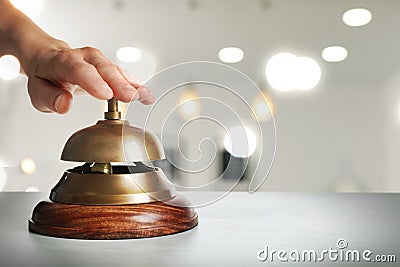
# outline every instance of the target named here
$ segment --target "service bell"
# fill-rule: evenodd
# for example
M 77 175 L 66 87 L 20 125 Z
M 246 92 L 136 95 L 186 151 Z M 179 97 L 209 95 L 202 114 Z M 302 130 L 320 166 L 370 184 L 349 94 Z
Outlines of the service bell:
M 91 239 L 109 239 L 149 237 L 176 233 L 190 229 L 197 225 L 198 221 L 196 212 L 190 207 L 190 202 L 182 196 L 176 193 L 174 185 L 167 179 L 161 169 L 153 166 L 150 161 L 166 159 L 161 143 L 155 135 L 142 129 L 130 125 L 128 121 L 121 120 L 121 114 L 118 109 L 118 101 L 113 98 L 108 101 L 108 110 L 105 114 L 105 119 L 99 121 L 94 125 L 75 132 L 67 141 L 61 155 L 61 160 L 79 162 L 84 164 L 65 171 L 57 185 L 51 191 L 50 198 L 52 202 L 42 201 L 35 208 L 29 224 L 30 231 L 45 235 L 70 238 Z

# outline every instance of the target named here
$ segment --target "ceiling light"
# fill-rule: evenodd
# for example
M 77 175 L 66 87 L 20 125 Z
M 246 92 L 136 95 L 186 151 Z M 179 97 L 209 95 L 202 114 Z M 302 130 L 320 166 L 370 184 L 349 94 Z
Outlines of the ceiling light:
M 117 59 L 122 62 L 127 62 L 129 63 L 139 61 L 142 57 L 142 51 L 139 49 L 135 47 L 122 47 L 117 50 L 116 55 Z
M 18 77 L 20 69 L 20 64 L 17 58 L 11 55 L 5 55 L 1 57 L 0 58 L 0 78 L 7 80 L 10 80 L 15 78 Z
M 21 167 L 22 172 L 28 175 L 33 174 L 36 170 L 36 166 L 35 162 L 31 159 L 29 158 L 25 158 L 27 159 L 23 159 L 20 164 L 20 169 Z
M 321 76 L 321 70 L 319 65 L 314 59 L 307 57 L 299 57 L 297 60 L 297 74 L 295 80 L 296 81 L 295 85 L 295 89 L 302 90 L 309 90 L 313 88 L 319 83 Z
M 331 47 L 327 47 L 322 50 L 321 55 L 324 60 L 328 62 L 338 62 L 342 61 L 346 59 L 348 55 L 348 53 L 347 49 L 341 46 L 329 46 Z
M 348 10 L 343 14 L 342 18 L 344 20 L 343 21 L 346 25 L 355 27 L 360 26 L 366 25 L 367 24 L 371 21 L 372 17 L 372 16 L 371 12 L 367 9 L 363 8 L 356 8 Z
M 236 157 L 245 158 L 251 156 L 255 152 L 257 144 L 257 140 L 255 135 L 253 131 L 246 127 L 240 126 L 236 126 L 229 130 L 224 139 L 224 146 L 227 151 L 232 155 Z
M 24 0 L 11 0 L 10 2 L 18 9 L 32 19 L 34 19 L 38 17 L 42 11 L 44 4 L 44 0 L 28 0 L 30 1 Z
M 321 70 L 319 64 L 314 59 L 307 57 L 297 57 L 296 55 L 289 53 L 278 53 L 271 58 L 266 65 L 265 74 L 268 82 L 273 88 L 279 91 L 291 91 L 296 89 L 301 90 L 308 90 L 314 88 L 319 83 L 321 76 Z
M 218 56 L 221 61 L 225 63 L 236 63 L 241 61 L 244 57 L 244 53 L 242 49 L 235 47 L 227 47 L 223 48 L 219 51 Z
M 271 86 L 277 90 L 282 91 L 289 91 L 293 90 L 295 86 L 293 77 L 296 75 L 296 63 L 297 57 L 290 53 L 280 53 L 273 56 L 268 62 L 266 66 L 265 74 L 267 79 Z

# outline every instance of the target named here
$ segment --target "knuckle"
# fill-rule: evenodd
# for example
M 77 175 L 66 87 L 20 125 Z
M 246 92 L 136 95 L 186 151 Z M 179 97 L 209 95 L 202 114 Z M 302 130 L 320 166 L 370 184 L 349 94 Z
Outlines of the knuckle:
M 72 56 L 73 56 L 73 50 L 71 49 L 62 49 L 55 52 L 54 58 L 56 61 L 60 61 L 63 62 L 67 60 Z
M 76 64 L 77 62 L 82 61 L 82 60 L 79 54 L 77 54 L 75 50 L 70 49 L 68 50 L 60 50 L 56 52 L 52 59 L 52 64 L 54 68 L 57 68 L 57 66 L 72 66 Z
M 127 83 L 122 80 L 118 77 L 113 77 L 109 79 L 109 81 L 114 87 L 119 88 L 117 89 L 123 88 L 128 85 L 127 84 Z
M 108 76 L 108 79 L 107 79 L 111 84 L 117 88 L 121 88 L 126 87 L 131 85 L 118 73 L 113 68 L 112 72 L 110 71 L 107 76 Z
M 75 62 L 71 64 L 71 70 L 73 73 L 77 72 L 81 72 L 87 70 L 88 66 L 86 63 L 82 62 Z
M 97 69 L 101 69 L 108 72 L 113 71 L 115 71 L 116 70 L 115 65 L 111 62 L 107 60 L 102 60 L 98 61 L 95 65 L 95 66 Z
M 123 70 L 119 65 L 115 64 L 114 63 L 114 67 L 122 74 L 123 74 Z
M 98 56 L 102 56 L 102 52 L 99 49 L 87 46 L 80 49 L 86 53 L 86 54 Z
M 85 46 L 81 48 L 80 49 L 80 50 L 85 51 L 90 51 L 94 49 L 94 48 L 89 46 Z

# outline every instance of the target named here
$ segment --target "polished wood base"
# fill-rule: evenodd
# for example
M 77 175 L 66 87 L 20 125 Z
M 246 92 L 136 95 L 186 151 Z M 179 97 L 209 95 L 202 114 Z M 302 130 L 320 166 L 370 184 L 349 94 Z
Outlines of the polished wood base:
M 187 199 L 179 194 L 168 203 L 156 202 L 142 204 L 102 206 L 86 205 L 76 205 L 44 201 L 37 204 L 29 221 L 29 230 L 35 233 L 48 236 L 79 239 L 125 239 L 140 238 L 160 236 L 173 234 L 191 229 L 198 224 L 198 218 L 196 212 L 191 208 L 186 208 L 190 203 Z

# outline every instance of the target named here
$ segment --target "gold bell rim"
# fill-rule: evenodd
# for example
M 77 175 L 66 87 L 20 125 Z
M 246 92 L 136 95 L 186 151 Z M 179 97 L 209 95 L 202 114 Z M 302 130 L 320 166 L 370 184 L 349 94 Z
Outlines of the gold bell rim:
M 50 200 L 57 202 L 72 204 L 93 205 L 116 205 L 133 204 L 148 203 L 158 201 L 165 201 L 171 199 L 176 196 L 175 187 L 165 176 L 161 169 L 157 168 L 152 171 L 140 173 L 126 174 L 75 173 L 69 170 L 65 171 L 61 179 L 58 183 L 51 191 Z

